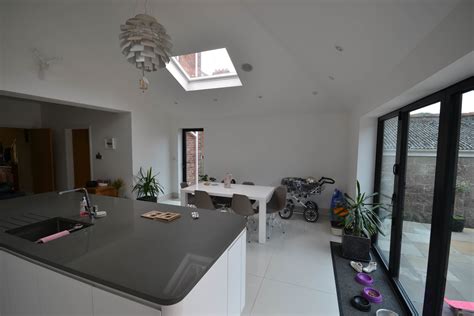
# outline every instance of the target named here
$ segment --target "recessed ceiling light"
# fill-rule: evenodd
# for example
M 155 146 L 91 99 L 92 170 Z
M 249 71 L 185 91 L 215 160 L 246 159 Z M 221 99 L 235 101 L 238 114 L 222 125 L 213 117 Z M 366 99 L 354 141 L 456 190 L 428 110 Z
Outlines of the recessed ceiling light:
M 264 97 L 261 95 L 259 95 L 258 98 L 261 99 Z
M 241 65 L 241 69 L 246 72 L 251 72 L 253 70 L 253 66 L 252 65 L 248 63 L 245 63 Z
M 331 75 L 330 75 L 327 77 L 331 80 L 335 80 L 335 77 Z
M 312 94 L 314 95 L 318 95 L 318 92 L 317 91 L 313 91 Z
M 213 101 L 216 102 L 219 100 L 216 98 L 214 98 Z
M 344 50 L 342 46 L 338 45 L 335 45 L 335 49 L 339 52 L 343 52 L 343 50 Z

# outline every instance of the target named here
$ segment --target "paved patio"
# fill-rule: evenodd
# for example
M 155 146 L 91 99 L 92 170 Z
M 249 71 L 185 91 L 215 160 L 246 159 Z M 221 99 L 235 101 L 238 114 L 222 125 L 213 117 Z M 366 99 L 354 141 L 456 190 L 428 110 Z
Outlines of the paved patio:
M 400 272 L 400 280 L 418 310 L 421 311 L 424 293 L 429 246 L 430 230 L 430 224 L 405 221 L 403 225 L 402 250 Z M 466 227 L 462 233 L 452 233 L 449 264 L 445 297 L 452 299 L 459 300 L 474 301 L 474 229 Z M 378 243 L 385 256 L 388 258 L 390 243 L 390 236 L 380 237 Z M 391 223 L 390 220 L 385 220 L 386 231 L 389 232 Z

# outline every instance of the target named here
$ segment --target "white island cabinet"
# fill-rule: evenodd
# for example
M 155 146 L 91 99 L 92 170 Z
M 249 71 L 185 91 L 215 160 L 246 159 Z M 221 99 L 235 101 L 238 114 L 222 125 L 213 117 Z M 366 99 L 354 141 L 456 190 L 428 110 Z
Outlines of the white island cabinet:
M 65 275 L 60 270 L 52 269 L 11 252 L 0 249 L 0 316 L 27 315 L 56 316 L 64 315 L 117 316 L 125 315 L 144 316 L 227 315 L 240 315 L 245 303 L 245 270 L 246 234 L 245 229 L 211 267 L 208 271 L 183 300 L 174 305 L 162 306 L 133 297 L 128 294 L 108 289 L 96 283 L 83 279 L 77 279 L 72 275 Z

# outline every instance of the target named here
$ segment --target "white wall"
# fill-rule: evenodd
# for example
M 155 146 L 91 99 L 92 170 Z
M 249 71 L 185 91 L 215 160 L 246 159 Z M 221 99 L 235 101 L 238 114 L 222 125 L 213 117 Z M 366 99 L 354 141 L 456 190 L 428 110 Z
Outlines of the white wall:
M 41 123 L 41 107 L 40 103 L 32 101 L 26 101 L 0 96 L 0 127 L 27 128 L 40 128 L 42 124 Z
M 355 106 L 350 119 L 350 140 L 348 175 L 348 183 L 355 183 L 356 179 L 360 179 L 363 190 L 370 192 L 373 188 L 374 165 L 376 138 L 376 118 L 393 110 L 408 104 L 466 78 L 474 74 L 474 39 L 472 31 L 474 27 L 474 2 L 467 0 L 462 0 L 452 11 L 406 58 L 401 61 L 399 65 L 373 88 L 373 93 L 369 94 Z M 349 188 L 349 193 L 354 193 L 354 185 Z
M 169 131 L 167 113 L 156 103 L 156 94 L 165 92 L 162 81 L 169 80 L 165 72 L 149 74 L 151 84 L 149 92 L 142 93 L 138 87 L 139 71 L 125 61 L 119 50 L 118 41 L 119 25 L 133 14 L 135 3 L 89 2 L 76 1 L 72 2 L 50 1 L 46 2 L 28 1 L 19 2 L 10 1 L 2 5 L 4 16 L 4 24 L 8 24 L 9 29 L 16 31 L 5 33 L 3 44 L 8 45 L 9 49 L 1 49 L 4 58 L 10 61 L 4 65 L 3 72 L 8 79 L 0 88 L 14 95 L 26 95 L 60 104 L 73 104 L 100 109 L 127 111 L 131 113 L 131 127 L 133 140 L 132 157 L 132 169 L 135 174 L 141 165 L 146 168 L 152 166 L 155 171 L 160 173 L 160 179 L 167 193 L 170 189 L 170 174 Z M 61 57 L 61 61 L 54 63 L 46 73 L 44 81 L 39 79 L 37 66 L 32 51 L 34 47 L 48 57 L 56 56 Z M 111 177 L 118 172 L 103 172 Z M 111 162 L 104 157 L 103 164 Z M 57 184 L 64 185 L 65 181 L 61 180 Z
M 161 111 L 155 106 L 151 104 L 137 104 L 131 114 L 132 126 L 132 141 L 133 163 L 133 172 L 136 176 L 141 166 L 145 169 L 152 167 L 154 174 L 159 173 L 158 179 L 164 187 L 165 195 L 160 198 L 168 196 L 173 192 L 171 184 L 171 170 L 170 157 L 171 153 L 170 140 L 170 118 L 165 112 Z
M 320 202 L 320 207 L 328 208 L 332 192 L 335 187 L 345 191 L 347 187 L 347 165 L 348 146 L 347 133 L 348 116 L 342 112 L 337 113 L 268 115 L 220 119 L 206 119 L 194 118 L 187 121 L 175 121 L 173 134 L 175 150 L 173 155 L 174 185 L 176 191 L 181 178 L 181 159 L 179 141 L 179 128 L 204 128 L 204 168 L 206 173 L 220 180 L 227 172 L 231 172 L 238 182 L 251 181 L 261 185 L 278 185 L 283 177 L 304 177 L 313 176 L 318 178 L 322 176 L 333 177 L 336 181 L 336 186 L 328 186 L 322 198 L 317 198 Z
M 90 128 L 91 134 L 91 145 L 92 165 L 93 175 L 94 179 L 111 179 L 122 178 L 125 182 L 125 193 L 129 197 L 133 177 L 132 172 L 131 120 L 130 113 L 114 113 L 53 104 L 42 104 L 42 117 L 43 127 L 53 129 L 53 137 L 54 155 L 56 174 L 56 182 L 58 190 L 68 189 L 68 177 L 66 135 L 65 129 Z M 104 148 L 104 138 L 113 137 L 117 139 L 117 146 L 116 150 L 108 150 Z M 101 160 L 96 159 L 95 155 L 99 152 L 103 155 Z

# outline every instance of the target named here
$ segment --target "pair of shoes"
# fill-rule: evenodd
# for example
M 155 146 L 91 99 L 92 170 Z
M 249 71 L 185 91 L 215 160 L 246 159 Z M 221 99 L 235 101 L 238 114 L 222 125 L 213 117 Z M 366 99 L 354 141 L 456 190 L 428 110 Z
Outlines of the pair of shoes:
M 377 268 L 377 263 L 371 261 L 367 266 L 363 268 L 363 271 L 367 273 L 370 273 L 376 270 Z
M 351 261 L 350 264 L 353 269 L 357 272 L 359 273 L 363 271 L 363 267 L 362 263 L 353 261 Z

